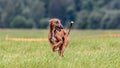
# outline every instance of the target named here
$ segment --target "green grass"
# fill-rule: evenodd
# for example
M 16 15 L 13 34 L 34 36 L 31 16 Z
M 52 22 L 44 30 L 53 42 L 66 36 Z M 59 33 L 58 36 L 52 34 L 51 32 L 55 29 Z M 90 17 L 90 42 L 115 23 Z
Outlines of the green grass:
M 5 40 L 6 36 L 10 37 L 25 38 L 47 38 L 47 35 L 48 31 L 46 30 L 9 30 L 3 29 L 5 30 L 0 30 L 0 68 L 119 68 L 120 66 L 120 37 L 110 37 L 98 36 L 96 35 L 106 34 L 110 34 L 115 33 L 120 34 L 120 31 L 118 30 L 104 30 L 106 31 L 98 30 L 73 30 L 70 36 L 71 37 L 71 41 L 64 53 L 64 58 L 60 58 L 56 51 L 56 53 L 54 53 L 52 52 L 49 44 L 48 41 L 11 41 Z M 90 38 L 88 37 L 91 36 Z

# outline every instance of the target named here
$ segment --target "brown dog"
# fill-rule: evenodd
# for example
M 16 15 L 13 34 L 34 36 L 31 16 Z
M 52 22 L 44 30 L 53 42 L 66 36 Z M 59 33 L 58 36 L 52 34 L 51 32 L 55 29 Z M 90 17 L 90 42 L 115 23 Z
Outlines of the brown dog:
M 65 49 L 67 46 L 70 40 L 69 35 L 72 25 L 72 22 L 68 33 L 63 27 L 60 20 L 56 18 L 52 18 L 54 19 L 51 19 L 49 24 L 50 28 L 48 35 L 48 39 L 51 45 L 52 49 L 53 52 L 58 51 L 58 52 L 61 57 L 63 57 L 63 52 L 64 54 Z

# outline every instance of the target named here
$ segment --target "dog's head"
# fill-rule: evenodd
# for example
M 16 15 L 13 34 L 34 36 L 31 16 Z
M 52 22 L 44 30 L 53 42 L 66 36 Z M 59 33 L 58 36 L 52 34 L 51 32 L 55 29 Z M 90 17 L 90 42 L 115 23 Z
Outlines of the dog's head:
M 49 21 L 50 23 L 50 28 L 53 28 L 58 27 L 63 28 L 63 27 L 60 20 L 56 18 L 54 18 Z

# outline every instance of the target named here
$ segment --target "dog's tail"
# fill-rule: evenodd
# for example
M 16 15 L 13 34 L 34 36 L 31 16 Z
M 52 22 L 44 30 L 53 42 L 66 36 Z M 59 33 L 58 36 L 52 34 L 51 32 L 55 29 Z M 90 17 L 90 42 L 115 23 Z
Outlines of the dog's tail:
M 68 33 L 69 36 L 72 26 L 72 24 L 75 22 L 71 21 Z

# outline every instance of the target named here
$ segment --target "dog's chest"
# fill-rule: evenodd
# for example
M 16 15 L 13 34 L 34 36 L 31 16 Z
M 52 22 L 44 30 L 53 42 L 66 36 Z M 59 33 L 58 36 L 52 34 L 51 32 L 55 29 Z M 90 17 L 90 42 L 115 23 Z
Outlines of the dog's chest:
M 54 44 L 55 42 L 56 44 L 57 40 L 55 36 L 55 29 L 53 29 L 52 32 L 52 36 L 51 40 Z

